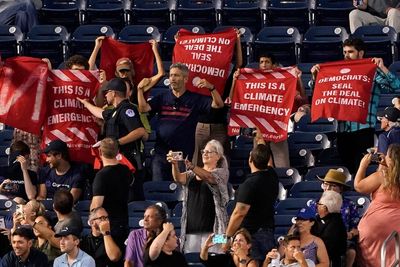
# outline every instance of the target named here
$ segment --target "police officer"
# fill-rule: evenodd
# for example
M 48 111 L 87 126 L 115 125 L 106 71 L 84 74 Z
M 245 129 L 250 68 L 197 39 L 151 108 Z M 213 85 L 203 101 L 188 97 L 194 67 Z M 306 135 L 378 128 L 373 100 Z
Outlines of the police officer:
M 94 116 L 104 120 L 104 129 L 105 137 L 111 137 L 116 138 L 120 146 L 120 151 L 139 171 L 143 167 L 140 154 L 140 140 L 147 135 L 147 133 L 141 122 L 137 109 L 126 97 L 127 89 L 126 82 L 119 78 L 114 78 L 109 81 L 107 85 L 102 89 L 107 103 L 112 108 L 104 109 L 100 108 L 90 103 L 88 99 L 78 99 Z

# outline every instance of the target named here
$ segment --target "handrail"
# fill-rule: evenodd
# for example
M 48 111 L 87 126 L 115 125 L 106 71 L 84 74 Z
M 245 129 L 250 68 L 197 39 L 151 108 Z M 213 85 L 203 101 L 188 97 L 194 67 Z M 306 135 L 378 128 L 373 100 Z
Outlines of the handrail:
M 397 231 L 393 231 L 385 240 L 382 245 L 381 250 L 381 267 L 386 267 L 386 254 L 387 244 L 393 239 L 395 239 L 395 261 L 390 265 L 391 267 L 400 266 L 400 237 L 398 232 Z

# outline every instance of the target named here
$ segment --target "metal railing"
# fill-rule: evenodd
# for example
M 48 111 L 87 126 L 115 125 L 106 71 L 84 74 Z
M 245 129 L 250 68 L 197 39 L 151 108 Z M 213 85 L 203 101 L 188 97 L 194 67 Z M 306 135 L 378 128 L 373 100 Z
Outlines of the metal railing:
M 381 267 L 386 267 L 386 252 L 388 243 L 393 239 L 395 240 L 395 261 L 389 266 L 394 267 L 399 267 L 400 265 L 400 237 L 398 232 L 397 231 L 393 231 L 385 240 L 382 245 L 381 250 Z

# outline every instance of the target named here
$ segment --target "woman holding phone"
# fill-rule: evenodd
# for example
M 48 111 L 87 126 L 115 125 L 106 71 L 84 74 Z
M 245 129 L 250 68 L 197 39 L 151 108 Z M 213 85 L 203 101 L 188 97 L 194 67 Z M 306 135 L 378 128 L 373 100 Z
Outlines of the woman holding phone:
M 251 267 L 258 267 L 258 262 L 250 257 L 251 240 L 251 236 L 249 232 L 245 229 L 241 228 L 234 234 L 233 239 L 231 250 L 225 254 L 221 254 L 209 255 L 208 251 L 212 247 L 218 243 L 222 243 L 227 240 L 221 240 L 224 238 L 219 238 L 219 235 L 213 234 L 209 235 L 202 247 L 200 254 L 200 258 L 202 263 L 207 267 L 218 267 L 222 266 L 231 267 L 240 267 L 244 266 Z
M 229 200 L 227 185 L 229 174 L 228 165 L 224 153 L 223 147 L 219 141 L 212 140 L 207 143 L 205 147 L 201 152 L 204 166 L 201 168 L 196 166 L 186 159 L 185 162 L 186 168 L 186 172 L 181 172 L 179 168 L 178 161 L 171 150 L 167 155 L 167 159 L 172 165 L 172 174 L 175 181 L 183 186 L 184 190 L 184 195 L 181 225 L 181 247 L 185 253 L 194 252 L 199 252 L 202 243 L 206 240 L 210 233 L 224 233 L 227 223 L 227 218 L 226 205 Z

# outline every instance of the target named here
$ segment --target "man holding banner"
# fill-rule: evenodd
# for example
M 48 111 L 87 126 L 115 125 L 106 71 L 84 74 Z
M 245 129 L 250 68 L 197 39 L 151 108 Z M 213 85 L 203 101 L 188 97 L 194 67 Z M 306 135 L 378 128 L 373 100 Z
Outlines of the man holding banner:
M 215 88 L 213 84 L 204 79 L 198 79 L 196 83 L 196 87 L 203 90 L 206 89 L 210 92 L 212 98 L 188 91 L 186 85 L 189 75 L 189 69 L 185 64 L 179 63 L 175 63 L 170 66 L 169 80 L 171 89 L 154 97 L 148 103 L 145 99 L 143 90 L 138 87 L 138 96 L 139 112 L 146 112 L 152 111 L 158 113 L 158 120 L 159 122 L 155 147 L 155 154 L 152 163 L 153 180 L 172 180 L 172 175 L 171 164 L 166 161 L 166 155 L 169 150 L 176 151 L 182 151 L 184 155 L 191 159 L 194 151 L 194 136 L 199 114 L 209 112 L 210 108 L 222 108 L 224 105 L 220 95 Z
M 312 120 L 314 121 L 320 117 L 332 117 L 339 120 L 337 140 L 338 152 L 346 166 L 351 173 L 355 173 L 363 154 L 366 150 L 374 145 L 374 135 L 376 120 L 376 114 L 381 92 L 392 92 L 400 90 L 400 79 L 390 72 L 383 63 L 382 58 L 372 58 L 372 60 L 362 60 L 365 52 L 365 47 L 364 42 L 360 39 L 347 39 L 343 44 L 343 54 L 345 60 L 352 60 L 346 64 L 342 61 L 338 62 L 314 65 L 311 70 L 315 84 L 312 107 Z

